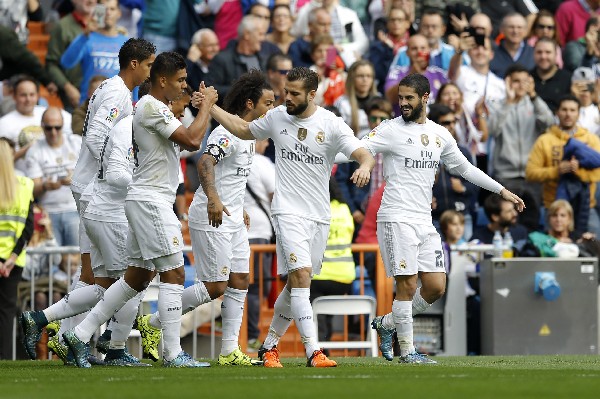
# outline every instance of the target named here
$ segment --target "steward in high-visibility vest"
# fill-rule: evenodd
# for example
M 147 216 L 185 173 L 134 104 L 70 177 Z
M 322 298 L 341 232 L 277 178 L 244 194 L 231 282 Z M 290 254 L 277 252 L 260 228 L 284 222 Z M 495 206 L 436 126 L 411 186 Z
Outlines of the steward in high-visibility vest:
M 33 202 L 33 181 L 27 177 L 21 176 L 16 176 L 18 183 L 18 187 L 13 205 L 4 209 L 0 209 L 0 259 L 4 260 L 8 259 L 14 252 L 17 257 L 15 265 L 21 268 L 25 266 L 26 253 L 25 248 L 33 230 L 33 214 L 32 210 Z M 28 223 L 28 218 L 31 218 L 28 235 L 24 235 L 23 233 Z
M 327 280 L 334 281 L 346 284 L 351 284 L 355 279 L 356 274 L 354 260 L 352 254 L 351 247 L 354 231 L 354 221 L 348 205 L 334 199 L 330 201 L 331 209 L 331 220 L 327 246 L 325 251 L 320 274 L 313 276 L 313 280 Z

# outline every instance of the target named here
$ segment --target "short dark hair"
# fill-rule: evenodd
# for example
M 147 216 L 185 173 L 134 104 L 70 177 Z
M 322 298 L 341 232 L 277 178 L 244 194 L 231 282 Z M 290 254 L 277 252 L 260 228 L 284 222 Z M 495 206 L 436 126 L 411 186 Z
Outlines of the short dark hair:
M 399 86 L 405 86 L 413 88 L 419 96 L 419 97 L 423 97 L 426 93 L 431 93 L 430 84 L 427 78 L 419 73 L 413 73 L 406 76 L 399 82 Z
M 443 12 L 437 9 L 433 8 L 426 8 L 422 13 L 421 19 L 426 15 L 436 15 L 440 17 L 443 25 L 446 25 L 445 16 Z
M 158 55 L 155 60 L 151 69 L 150 74 L 150 79 L 153 84 L 158 83 L 158 79 L 163 76 L 167 76 L 168 77 L 172 76 L 180 70 L 186 69 L 186 65 L 185 60 L 182 55 L 176 52 L 163 52 Z
M 277 64 L 282 61 L 287 61 L 285 60 L 292 62 L 292 61 L 291 57 L 285 54 L 279 54 L 275 53 L 277 54 L 273 54 L 268 58 L 266 66 L 267 70 L 273 71 L 277 71 L 278 69 Z
M 368 116 L 372 111 L 378 110 L 387 113 L 388 115 L 392 115 L 393 111 L 392 105 L 389 101 L 382 97 L 374 97 L 367 101 L 365 108 Z
M 130 38 L 120 48 L 118 56 L 120 68 L 120 70 L 125 70 L 133 59 L 141 62 L 149 58 L 152 54 L 156 53 L 156 48 L 153 43 L 141 38 Z
M 304 82 L 303 87 L 308 92 L 309 91 L 317 90 L 319 81 L 319 78 L 317 73 L 306 67 L 295 67 L 290 70 L 287 76 L 287 81 L 291 82 L 300 80 Z
M 491 194 L 485 199 L 484 204 L 484 211 L 487 217 L 490 222 L 492 221 L 492 215 L 500 215 L 502 208 L 502 203 L 511 201 L 506 200 L 497 194 Z
M 14 79 L 11 79 L 13 90 L 16 93 L 18 87 L 21 83 L 26 82 L 32 82 L 36 87 L 36 92 L 39 92 L 40 86 L 40 84 L 36 79 L 29 75 L 23 74 L 18 74 Z
M 138 97 L 141 98 L 149 93 L 149 92 L 151 88 L 151 84 L 149 80 L 147 80 L 145 81 L 139 85 L 138 93 Z
M 271 86 L 267 83 L 265 76 L 260 70 L 253 69 L 248 72 L 240 76 L 240 78 L 233 83 L 224 100 L 223 107 L 227 112 L 235 114 L 242 117 L 247 113 L 246 104 L 247 100 L 250 100 L 256 105 L 262 96 L 264 90 L 272 90 Z
M 576 103 L 578 107 L 578 110 L 581 106 L 581 103 L 579 99 L 573 95 L 571 94 L 568 94 L 561 96 L 559 100 L 557 109 L 561 107 L 562 103 L 567 101 L 571 101 Z
M 585 26 L 585 32 L 588 32 L 591 26 L 594 25 L 598 25 L 599 20 L 598 17 L 592 17 L 588 19 Z
M 538 44 L 544 43 L 548 43 L 553 44 L 556 51 L 557 45 L 556 41 L 551 38 L 546 37 L 542 37 L 538 39 L 534 46 L 534 48 L 538 46 Z
M 517 63 L 512 65 L 506 70 L 505 75 L 506 77 L 511 76 L 516 73 L 526 72 L 529 76 L 530 75 L 530 71 L 524 66 L 520 64 Z
M 439 119 L 442 117 L 451 113 L 454 114 L 453 110 L 447 106 L 443 104 L 439 104 L 435 103 L 436 104 L 432 104 L 429 108 L 429 111 L 428 118 L 433 121 L 433 122 L 438 123 Z

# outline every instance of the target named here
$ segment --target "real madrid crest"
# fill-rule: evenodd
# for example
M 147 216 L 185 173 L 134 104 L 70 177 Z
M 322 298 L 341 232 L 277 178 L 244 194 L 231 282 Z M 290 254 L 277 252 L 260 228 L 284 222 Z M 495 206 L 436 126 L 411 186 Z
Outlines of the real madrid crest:
M 224 276 L 226 276 L 228 271 L 228 267 L 227 266 L 223 266 L 222 271 L 221 269 L 221 274 Z
M 296 263 L 297 261 L 297 256 L 293 253 L 291 253 L 289 259 L 290 257 L 290 263 Z
M 439 136 L 436 136 L 436 144 L 437 148 L 441 148 L 441 140 Z
M 178 247 L 179 247 L 179 241 L 177 237 L 173 237 L 172 244 L 173 242 L 173 246 Z
M 399 266 L 401 269 L 405 269 L 407 265 L 405 260 L 403 259 L 402 259 L 399 264 Z
M 297 138 L 301 141 L 305 140 L 307 136 L 307 129 L 305 128 L 299 128 L 298 131 Z
M 317 143 L 322 144 L 325 140 L 325 136 L 324 132 L 320 131 L 316 134 L 315 138 L 317 142 Z
M 421 141 L 424 146 L 427 146 L 429 143 L 429 139 L 428 135 L 424 134 L 421 134 Z

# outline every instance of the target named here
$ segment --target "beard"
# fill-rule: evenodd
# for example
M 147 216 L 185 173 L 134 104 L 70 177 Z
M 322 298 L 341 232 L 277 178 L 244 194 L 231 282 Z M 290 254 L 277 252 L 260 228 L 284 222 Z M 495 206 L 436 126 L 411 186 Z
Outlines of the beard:
M 413 122 L 418 119 L 421 115 L 423 111 L 423 106 L 421 102 L 420 101 L 417 107 L 413 109 L 411 113 L 405 116 L 405 115 L 406 114 L 402 113 L 402 117 L 405 122 Z
M 304 102 L 304 103 L 299 104 L 294 107 L 291 107 L 286 104 L 286 109 L 288 114 L 290 115 L 294 115 L 294 116 L 302 114 L 308 107 L 308 102 Z

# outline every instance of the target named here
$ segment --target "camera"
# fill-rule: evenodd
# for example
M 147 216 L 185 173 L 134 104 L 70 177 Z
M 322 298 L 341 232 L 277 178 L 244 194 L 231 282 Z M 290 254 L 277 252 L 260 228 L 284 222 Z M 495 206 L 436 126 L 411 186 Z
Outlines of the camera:
M 476 46 L 485 46 L 485 35 L 483 34 L 477 33 L 476 29 L 472 27 L 468 26 L 470 27 L 465 28 L 465 32 L 467 32 L 470 36 L 474 37 Z

